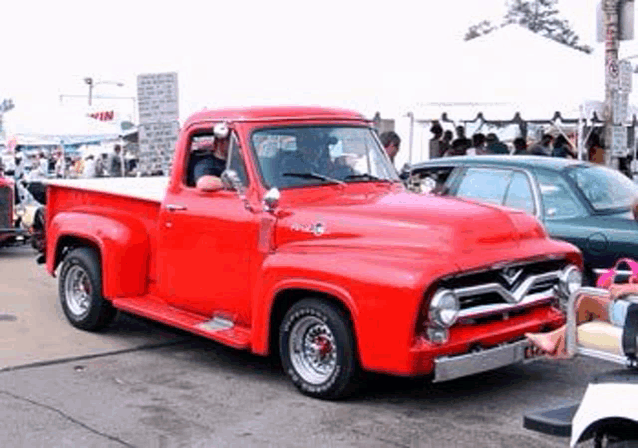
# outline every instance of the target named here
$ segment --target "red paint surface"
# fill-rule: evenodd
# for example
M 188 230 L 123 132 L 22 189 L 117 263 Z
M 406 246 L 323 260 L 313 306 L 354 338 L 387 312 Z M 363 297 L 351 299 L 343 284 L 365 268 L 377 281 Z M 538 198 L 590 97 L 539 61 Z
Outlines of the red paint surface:
M 54 274 L 56 249 L 65 238 L 82 238 L 99 248 L 103 269 L 103 292 L 116 306 L 259 354 L 268 354 L 271 311 L 278 294 L 297 288 L 328 296 L 341 303 L 351 317 L 360 360 L 364 368 L 407 375 L 429 373 L 434 357 L 465 352 L 475 342 L 487 346 L 520 339 L 525 332 L 562 324 L 562 316 L 547 304 L 533 309 L 510 320 L 450 329 L 450 341 L 442 345 L 428 343 L 417 323 L 427 302 L 423 295 L 443 277 L 500 263 L 554 255 L 581 264 L 580 252 L 570 244 L 550 240 L 536 219 L 524 214 L 455 199 L 410 194 L 399 184 L 358 183 L 282 190 L 276 215 L 263 211 L 262 199 L 267 189 L 262 185 L 249 144 L 250 134 L 256 128 L 306 123 L 369 125 L 358 113 L 316 108 L 259 108 L 200 112 L 189 119 L 183 127 L 177 145 L 171 180 L 163 204 L 66 187 L 50 186 L 47 213 L 47 270 Z M 250 181 L 246 195 L 253 212 L 247 209 L 234 191 L 202 193 L 183 184 L 189 136 L 211 128 L 221 118 L 229 119 L 229 124 L 239 138 Z M 235 329 L 213 334 L 196 325 L 219 315 L 236 322 Z M 326 230 L 320 237 L 304 230 L 320 221 Z M 165 204 L 186 205 L 185 211 L 168 211 Z

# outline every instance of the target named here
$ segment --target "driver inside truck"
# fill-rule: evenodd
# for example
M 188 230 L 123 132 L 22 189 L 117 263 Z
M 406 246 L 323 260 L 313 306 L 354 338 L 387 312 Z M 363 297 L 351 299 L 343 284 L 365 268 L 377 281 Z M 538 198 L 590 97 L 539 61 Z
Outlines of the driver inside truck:
M 213 143 L 207 144 L 204 147 L 198 148 L 198 151 L 203 151 L 203 155 L 196 161 L 192 169 L 192 177 L 196 186 L 203 176 L 213 176 L 219 178 L 226 168 L 229 144 L 229 139 L 218 139 L 216 138 Z

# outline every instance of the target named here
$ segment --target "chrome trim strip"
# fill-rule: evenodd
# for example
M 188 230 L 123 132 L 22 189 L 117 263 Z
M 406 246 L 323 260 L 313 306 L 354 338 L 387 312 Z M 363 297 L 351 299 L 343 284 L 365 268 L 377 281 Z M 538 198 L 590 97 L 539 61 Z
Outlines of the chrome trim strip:
M 530 276 L 512 293 L 510 292 L 501 285 L 497 283 L 491 283 L 483 285 L 454 289 L 452 290 L 459 298 L 488 293 L 497 293 L 507 302 L 513 304 L 518 304 L 524 299 L 530 289 L 540 283 L 550 280 L 560 280 L 561 271 L 554 271 L 546 273 Z
M 554 286 L 548 290 L 543 292 L 533 294 L 526 297 L 520 302 L 516 304 L 497 304 L 483 305 L 459 311 L 457 317 L 457 321 L 466 318 L 474 318 L 490 314 L 495 314 L 501 312 L 506 312 L 513 311 L 534 305 L 537 305 L 543 302 L 552 300 L 557 297 L 554 291 Z
M 433 382 L 442 382 L 491 370 L 518 363 L 525 360 L 525 350 L 531 344 L 526 340 L 522 340 L 514 343 L 506 344 L 493 348 L 471 353 L 460 355 L 440 357 L 434 360 L 435 365 Z

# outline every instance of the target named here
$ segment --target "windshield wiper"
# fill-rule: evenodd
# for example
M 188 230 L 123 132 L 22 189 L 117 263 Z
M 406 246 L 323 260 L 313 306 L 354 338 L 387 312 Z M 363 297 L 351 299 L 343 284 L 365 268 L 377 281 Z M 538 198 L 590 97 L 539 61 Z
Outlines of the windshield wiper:
M 375 176 L 368 173 L 363 173 L 361 174 L 354 174 L 346 176 L 344 180 L 367 180 L 371 181 L 388 182 L 392 182 L 391 180 L 383 178 L 383 179 Z
M 292 172 L 282 173 L 282 176 L 297 177 L 307 179 L 317 179 L 325 181 L 342 185 L 345 185 L 345 182 L 327 176 L 312 172 L 300 173 Z

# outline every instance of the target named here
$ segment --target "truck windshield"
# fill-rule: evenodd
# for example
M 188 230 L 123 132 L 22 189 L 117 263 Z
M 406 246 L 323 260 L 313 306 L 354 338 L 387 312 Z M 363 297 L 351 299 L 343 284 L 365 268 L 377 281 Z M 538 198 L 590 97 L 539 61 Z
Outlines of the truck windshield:
M 292 187 L 340 183 L 365 182 L 399 182 L 397 174 L 371 129 L 364 127 L 305 126 L 301 127 L 274 128 L 258 130 L 252 134 L 252 143 L 264 181 L 268 187 L 287 188 Z

